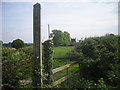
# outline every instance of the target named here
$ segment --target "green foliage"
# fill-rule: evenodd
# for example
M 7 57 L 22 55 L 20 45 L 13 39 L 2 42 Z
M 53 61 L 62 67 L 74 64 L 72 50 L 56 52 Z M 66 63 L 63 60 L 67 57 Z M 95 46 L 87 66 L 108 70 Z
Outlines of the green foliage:
M 2 52 L 3 50 L 2 55 L 2 61 L 5 61 L 3 62 L 8 61 L 14 61 L 12 60 L 16 61 L 20 60 L 21 56 L 21 54 L 25 54 L 22 52 L 17 51 L 15 48 L 10 48 L 2 47 Z
M 25 53 L 26 57 L 26 59 L 31 59 L 33 56 L 33 45 L 29 45 L 31 46 L 27 46 L 19 49 L 18 51 L 23 52 Z
M 3 70 L 2 74 L 3 78 L 2 76 L 2 82 L 3 86 L 6 85 L 12 87 L 12 86 L 17 87 L 19 86 L 19 82 L 18 82 L 20 79 L 20 74 L 18 74 L 18 70 L 16 66 L 18 63 L 15 62 L 17 61 L 13 62 L 7 62 L 3 63 L 3 65 L 2 70 Z
M 120 79 L 120 73 L 119 68 L 120 70 L 120 64 L 118 55 L 119 55 L 118 49 L 119 45 L 118 38 L 120 36 L 114 35 L 108 35 L 100 37 L 87 38 L 76 45 L 75 51 L 71 52 L 71 56 L 73 54 L 77 59 L 75 60 L 81 63 L 80 69 L 80 73 L 81 73 L 80 77 L 82 77 L 88 80 L 93 80 L 96 84 L 100 79 L 99 83 L 102 83 L 103 83 L 101 79 L 102 77 L 106 83 L 107 87 L 108 86 L 118 87 L 119 85 Z M 99 84 L 101 85 L 103 84 Z M 102 87 L 104 86 L 100 86 Z
M 98 43 L 96 41 L 91 38 L 89 38 L 84 41 L 80 43 L 79 42 L 79 46 L 77 46 L 76 51 L 79 52 L 80 52 L 81 49 L 79 48 L 82 48 L 82 52 L 85 58 L 86 57 L 93 58 L 94 59 L 96 55 L 96 48 L 94 46 Z
M 90 88 L 90 90 L 94 88 L 96 88 L 96 84 L 92 81 L 94 80 L 87 80 L 84 78 L 79 78 L 79 73 L 75 73 L 73 76 L 61 84 L 56 87 L 57 88 L 64 88 L 62 87 L 67 88 L 73 89 L 74 88 L 79 88 L 84 90 L 85 89 L 89 90 Z
M 67 45 L 70 43 L 70 34 L 67 32 L 63 32 L 60 30 L 53 30 L 52 33 L 53 31 L 52 36 L 53 34 L 53 40 L 54 46 Z
M 63 43 L 62 44 L 64 45 L 68 45 L 70 42 L 70 34 L 68 32 L 64 31 L 63 36 Z
M 98 80 L 97 88 L 106 88 L 106 85 L 102 77 L 100 80 Z
M 46 80 L 44 80 L 45 82 L 45 84 L 52 84 L 52 68 L 53 54 L 53 41 L 52 40 L 48 40 L 44 42 L 44 63 L 43 61 L 44 66 L 43 69 L 44 67 L 44 72 L 46 75 Z
M 69 84 L 68 88 L 86 88 L 90 89 L 95 88 L 111 88 L 115 87 L 116 88 L 120 86 L 119 81 L 120 83 L 120 58 L 117 56 L 120 56 L 120 52 L 119 54 L 120 49 L 118 45 L 120 45 L 120 36 L 114 35 L 105 35 L 107 36 L 88 38 L 86 39 L 77 44 L 77 45 L 74 51 L 73 50 L 74 47 L 64 47 L 46 48 L 51 46 L 48 46 L 52 44 L 48 43 L 45 45 L 48 47 L 44 47 L 44 54 L 46 53 L 43 58 L 45 62 L 43 62 L 46 66 L 42 68 L 48 67 L 47 66 L 47 64 L 51 59 L 53 55 L 52 54 L 54 48 L 54 58 L 64 57 L 69 56 L 67 57 L 71 57 L 72 62 L 73 60 L 81 63 L 80 66 L 80 75 L 74 75 L 73 78 L 71 78 L 68 80 Z M 13 87 L 24 87 L 26 86 L 21 86 L 20 82 L 18 81 L 28 79 L 32 77 L 32 69 L 31 60 L 33 56 L 33 46 L 28 46 L 19 49 L 11 48 L 7 48 L 3 47 L 2 56 L 2 60 L 3 64 L 2 69 L 3 67 L 3 84 L 4 86 Z M 57 65 L 53 67 L 57 67 L 66 64 L 66 61 L 68 60 L 61 61 L 56 61 L 58 60 L 52 62 Z M 45 85 L 42 87 L 47 88 L 51 88 L 51 85 Z M 66 72 L 58 74 L 55 76 L 60 77 L 58 76 L 63 74 Z M 62 84 L 61 87 L 66 87 L 65 85 L 66 81 L 63 86 Z M 50 75 L 45 73 L 46 77 Z M 49 65 L 52 65 L 50 61 Z M 68 52 L 70 52 L 69 54 L 68 56 Z M 34 73 L 38 73 L 40 72 L 36 72 Z M 38 68 L 40 67 L 35 67 Z
M 22 49 L 24 48 L 17 50 L 13 48 L 9 48 L 3 47 L 2 50 L 2 64 L 3 62 L 2 69 L 2 81 L 3 87 L 22 87 L 20 83 L 20 80 L 27 79 L 31 77 L 31 70 L 32 72 L 31 63 L 31 57 L 28 56 L 29 54 L 22 51 L 26 51 Z
M 14 40 L 12 43 L 12 47 L 18 49 L 24 47 L 24 42 L 22 40 L 18 39 Z

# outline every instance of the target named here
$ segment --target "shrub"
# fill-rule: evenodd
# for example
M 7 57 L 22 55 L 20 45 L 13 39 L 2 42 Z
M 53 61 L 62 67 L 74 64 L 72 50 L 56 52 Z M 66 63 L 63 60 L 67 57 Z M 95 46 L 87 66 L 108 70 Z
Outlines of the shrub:
M 101 78 L 103 78 L 106 83 L 106 85 L 110 86 L 117 87 L 119 86 L 120 76 L 120 70 L 119 72 L 120 67 L 119 56 L 118 58 L 119 52 L 118 43 L 119 36 L 115 35 L 105 35 L 107 36 L 97 37 L 88 38 L 84 40 L 77 44 L 76 48 L 73 54 L 79 59 L 76 59 L 76 60 L 81 63 L 80 70 L 81 75 L 79 76 L 82 78 L 84 78 L 88 80 L 92 80 L 96 83 L 100 80 L 99 84 L 100 83 L 102 82 Z
M 21 50 L 19 51 L 14 48 L 9 48 L 3 47 L 2 50 L 3 48 L 2 55 L 2 64 L 3 62 L 2 67 L 2 81 L 3 87 L 20 87 L 21 85 L 19 81 L 25 79 L 29 79 L 31 76 L 32 67 L 31 66 L 31 59 L 29 55 L 30 54 L 27 54 Z
M 22 40 L 18 39 L 14 40 L 12 43 L 12 47 L 18 49 L 24 47 L 24 42 Z

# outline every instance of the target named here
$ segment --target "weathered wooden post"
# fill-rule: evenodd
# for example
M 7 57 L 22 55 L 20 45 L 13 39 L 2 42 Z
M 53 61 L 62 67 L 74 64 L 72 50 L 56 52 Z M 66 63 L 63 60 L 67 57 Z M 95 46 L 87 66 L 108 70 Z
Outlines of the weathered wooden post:
M 46 78 L 44 82 L 46 84 L 52 85 L 52 67 L 53 53 L 53 44 L 52 40 L 48 40 L 44 42 L 44 72 L 46 77 L 44 78 Z
M 40 10 L 41 12 L 41 7 L 39 3 L 36 3 L 33 7 L 33 48 L 34 52 L 33 65 L 33 79 L 32 77 L 33 82 L 33 86 L 36 87 L 42 87 L 42 50 L 41 35 L 41 14 Z

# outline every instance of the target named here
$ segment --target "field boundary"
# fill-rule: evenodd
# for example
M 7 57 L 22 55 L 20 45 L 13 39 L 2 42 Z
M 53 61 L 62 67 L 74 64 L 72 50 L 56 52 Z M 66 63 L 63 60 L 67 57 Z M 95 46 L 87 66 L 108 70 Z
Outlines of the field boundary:
M 75 71 L 72 73 L 68 74 L 68 68 L 69 68 L 74 65 L 79 64 L 78 62 L 74 62 L 74 63 L 64 65 L 64 66 L 59 67 L 52 70 L 53 75 L 54 74 L 63 70 L 67 69 L 67 75 L 62 77 L 62 78 L 59 79 L 53 82 L 52 85 L 55 86 L 63 82 L 69 78 L 75 73 L 79 71 L 80 70 Z M 78 69 L 80 67 L 79 65 Z

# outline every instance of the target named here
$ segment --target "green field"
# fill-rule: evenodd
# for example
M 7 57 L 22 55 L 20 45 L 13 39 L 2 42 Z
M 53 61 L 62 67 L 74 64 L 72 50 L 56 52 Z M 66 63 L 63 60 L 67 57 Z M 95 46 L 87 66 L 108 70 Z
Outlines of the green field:
M 64 58 L 68 56 L 69 52 L 70 52 L 75 48 L 72 46 L 67 46 L 63 47 L 54 47 L 54 48 L 53 58 Z M 70 59 L 54 59 L 53 62 L 53 69 L 56 68 L 61 67 L 59 66 L 64 66 L 64 65 L 72 63 L 73 61 L 68 60 Z M 64 76 L 69 75 L 67 73 L 67 69 L 65 69 L 61 71 L 54 74 L 53 77 L 53 81 L 55 81 L 63 77 Z M 78 64 L 74 65 L 72 67 L 68 69 L 68 72 L 69 74 L 73 72 L 74 71 L 78 70 Z M 56 85 L 60 87 L 62 86 Z
M 67 57 L 69 52 L 75 48 L 72 46 L 65 46 L 63 47 L 54 47 L 53 51 L 54 49 L 53 58 L 63 58 Z M 69 63 L 70 63 L 72 62 L 68 59 L 54 59 L 53 62 L 53 68 L 55 68 L 65 65 Z
M 67 54 L 68 53 L 75 48 L 73 46 L 69 46 L 61 47 L 63 46 L 59 47 L 54 47 L 54 48 L 53 58 L 58 58 L 65 57 Z

